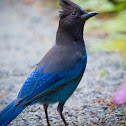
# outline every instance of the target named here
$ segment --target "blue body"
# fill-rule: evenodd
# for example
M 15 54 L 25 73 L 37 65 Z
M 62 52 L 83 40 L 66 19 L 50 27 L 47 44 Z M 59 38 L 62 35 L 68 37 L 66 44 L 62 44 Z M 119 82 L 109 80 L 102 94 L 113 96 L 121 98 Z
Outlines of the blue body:
M 62 11 L 60 11 L 60 18 L 59 25 L 56 36 L 56 43 L 47 53 L 44 57 L 38 64 L 36 68 L 27 79 L 23 85 L 16 99 L 4 109 L 0 112 L 0 126 L 5 126 L 8 124 L 19 114 L 29 105 L 31 105 L 37 102 L 41 103 L 46 106 L 45 112 L 47 120 L 47 124 L 50 125 L 48 119 L 47 110 L 47 106 L 50 104 L 58 102 L 59 104 L 57 109 L 65 125 L 67 124 L 62 114 L 63 108 L 63 106 L 68 98 L 69 98 L 77 87 L 84 73 L 87 61 L 87 57 L 83 36 L 83 30 L 85 22 L 88 18 L 87 19 L 83 19 L 83 15 L 87 14 L 83 9 L 69 0 L 60 0 L 60 6 L 62 7 Z
M 70 97 L 78 85 L 82 77 L 86 66 L 87 60 L 86 50 L 85 52 L 84 50 L 84 54 L 82 57 L 73 69 L 69 70 L 66 70 L 62 72 L 48 73 L 43 73 L 43 67 L 40 67 L 34 70 L 25 82 L 20 91 L 16 100 L 15 100 L 0 112 L 0 126 L 5 126 L 10 122 L 19 114 L 29 105 L 31 105 L 37 102 L 49 104 L 58 102 L 63 103 Z

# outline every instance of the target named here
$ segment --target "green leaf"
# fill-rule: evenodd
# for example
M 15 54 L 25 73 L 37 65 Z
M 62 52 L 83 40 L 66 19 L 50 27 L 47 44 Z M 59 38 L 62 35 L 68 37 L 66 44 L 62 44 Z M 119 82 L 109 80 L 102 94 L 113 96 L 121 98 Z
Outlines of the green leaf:
M 100 72 L 100 77 L 103 78 L 106 74 L 106 70 L 105 69 L 101 69 Z

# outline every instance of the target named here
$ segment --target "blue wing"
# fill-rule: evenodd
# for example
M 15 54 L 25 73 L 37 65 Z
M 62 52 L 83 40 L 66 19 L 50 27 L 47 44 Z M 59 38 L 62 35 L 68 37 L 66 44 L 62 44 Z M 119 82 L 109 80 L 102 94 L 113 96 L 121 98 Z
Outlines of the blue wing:
M 24 106 L 26 104 L 30 102 L 33 102 L 36 98 L 38 96 L 44 94 L 48 94 L 48 92 L 51 92 L 57 89 L 65 84 L 66 84 L 72 80 L 73 79 L 77 78 L 85 68 L 86 64 L 85 58 L 84 60 L 82 60 L 78 63 L 74 69 L 68 71 L 52 73 L 47 73 L 47 74 L 42 72 L 42 68 L 36 69 L 34 70 L 25 82 L 20 91 L 18 95 L 18 97 L 15 103 L 16 105 L 20 106 Z

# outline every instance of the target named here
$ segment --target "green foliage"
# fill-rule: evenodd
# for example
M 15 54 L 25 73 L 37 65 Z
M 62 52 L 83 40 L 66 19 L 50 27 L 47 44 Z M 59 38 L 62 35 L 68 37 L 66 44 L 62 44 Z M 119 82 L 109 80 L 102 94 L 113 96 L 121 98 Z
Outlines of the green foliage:
M 123 63 L 123 64 L 126 68 L 126 38 L 125 40 L 121 39 L 114 39 L 116 40 L 111 40 L 108 42 L 104 42 L 96 43 L 90 46 L 90 51 L 93 52 L 98 52 L 102 51 L 107 52 L 119 52 L 122 56 L 124 60 Z M 103 73 L 105 72 L 101 72 L 101 75 L 105 75 Z
M 104 24 L 103 28 L 105 31 L 114 32 L 123 32 L 121 33 L 126 32 L 126 27 L 125 29 L 126 23 L 126 10 L 124 11 L 122 11 L 117 14 L 118 15 L 114 17 L 109 20 L 105 21 L 105 26 Z
M 93 52 L 105 51 L 106 52 L 119 52 L 124 53 L 122 51 L 124 50 L 124 46 L 125 42 L 122 40 L 113 40 L 112 42 L 112 40 L 109 42 L 103 42 L 97 43 L 94 45 L 90 46 L 90 50 Z
M 100 77 L 103 78 L 106 74 L 106 70 L 104 68 L 100 70 Z
M 82 5 L 80 6 L 86 10 L 94 10 L 102 12 L 105 12 L 112 11 L 114 8 L 113 4 L 109 2 L 106 0 L 76 0 L 75 2 L 80 5 Z
M 99 28 L 104 32 L 111 33 L 115 32 L 116 34 L 116 32 L 121 33 L 126 33 L 126 27 L 125 29 L 126 23 L 126 0 L 73 0 L 78 4 L 83 8 L 86 10 L 95 11 L 97 11 L 101 13 L 99 15 L 102 17 L 97 19 L 93 18 L 87 22 L 90 22 L 90 24 L 88 28 L 89 29 L 95 28 Z M 118 14 L 117 12 L 112 14 L 113 13 L 109 13 L 113 11 L 118 11 Z M 108 14 L 102 13 L 103 12 L 109 12 Z M 114 3 L 110 1 L 114 1 L 116 3 Z M 120 11 L 121 10 L 123 11 Z
M 125 13 L 126 15 L 126 10 L 122 11 L 115 15 L 110 18 L 109 16 L 108 19 L 101 18 L 97 19 L 93 18 L 94 19 L 89 20 L 90 26 L 89 24 L 88 29 L 92 29 L 96 28 L 102 30 L 100 31 L 107 32 L 109 34 L 113 34 L 113 33 L 117 34 L 117 33 L 121 34 L 119 33 L 123 34 L 126 33 L 126 27 L 125 29 L 126 23 L 126 17 Z
M 75 4 L 76 3 L 86 10 L 95 10 L 101 12 L 113 12 L 123 10 L 126 6 L 126 1 L 124 0 L 74 0 Z

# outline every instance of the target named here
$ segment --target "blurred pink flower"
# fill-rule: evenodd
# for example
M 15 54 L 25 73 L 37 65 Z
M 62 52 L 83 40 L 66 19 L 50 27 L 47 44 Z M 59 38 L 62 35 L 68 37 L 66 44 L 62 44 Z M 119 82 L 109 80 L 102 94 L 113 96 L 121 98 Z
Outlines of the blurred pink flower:
M 126 79 L 125 79 L 122 86 L 116 94 L 112 99 L 112 102 L 116 105 L 120 105 L 118 106 L 126 104 Z

